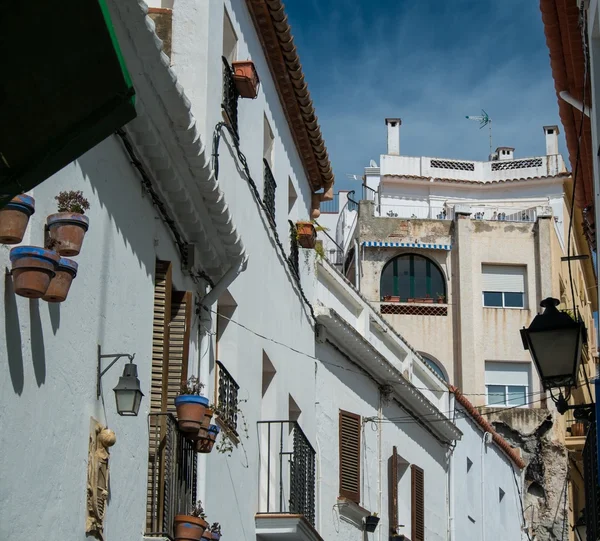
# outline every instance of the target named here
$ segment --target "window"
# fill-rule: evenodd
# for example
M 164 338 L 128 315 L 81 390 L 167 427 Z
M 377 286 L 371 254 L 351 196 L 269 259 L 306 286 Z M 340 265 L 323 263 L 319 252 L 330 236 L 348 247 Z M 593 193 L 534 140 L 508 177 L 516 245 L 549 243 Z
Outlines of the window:
M 528 402 L 529 392 L 531 377 L 531 363 L 493 362 L 485 362 L 486 404 L 490 406 L 503 407 L 513 407 L 526 406 Z
M 444 381 L 448 382 L 448 379 L 444 371 L 438 363 L 428 356 L 422 353 L 421 354 L 422 358 L 429 368 Z
M 339 462 L 340 496 L 344 497 L 356 503 L 360 503 L 360 474 L 361 416 L 340 410 L 339 415 Z
M 294 186 L 291 178 L 288 177 L 288 214 L 291 214 L 293 208 L 298 197 Z
M 399 302 L 432 302 L 442 298 L 445 303 L 446 293 L 446 287 L 444 275 L 435 263 L 429 259 L 418 255 L 409 254 L 397 256 L 387 263 L 382 272 L 380 287 L 380 294 L 382 298 L 390 296 L 399 297 Z
M 411 467 L 411 541 L 424 541 L 425 537 L 424 533 L 425 529 L 424 480 L 424 471 L 419 467 L 413 464 Z
M 525 267 L 519 266 L 497 265 L 482 265 L 483 306 L 497 308 L 525 308 Z
M 230 19 L 227 13 L 224 11 L 223 24 L 223 56 L 230 65 L 236 60 L 237 46 L 237 37 Z
M 231 375 L 220 361 L 216 361 L 217 373 L 217 385 L 215 401 L 217 405 L 216 412 L 218 416 L 220 423 L 224 425 L 233 435 L 238 436 L 237 428 L 238 414 L 238 396 L 239 386 Z

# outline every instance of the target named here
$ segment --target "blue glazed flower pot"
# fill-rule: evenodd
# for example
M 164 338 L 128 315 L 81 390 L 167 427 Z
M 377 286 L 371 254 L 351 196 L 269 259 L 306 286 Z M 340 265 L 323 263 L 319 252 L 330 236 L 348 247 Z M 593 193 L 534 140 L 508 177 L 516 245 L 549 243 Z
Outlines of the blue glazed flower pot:
M 175 405 L 177 409 L 177 414 L 179 429 L 183 432 L 191 434 L 197 434 L 202 425 L 206 410 L 209 404 L 208 398 L 197 395 L 181 395 L 175 398 Z
M 0 211 L 0 244 L 17 244 L 21 242 L 24 236 L 30 217 L 35 211 L 35 202 L 33 198 L 26 195 L 22 194 L 15 197 L 4 207 Z
M 85 234 L 89 227 L 89 220 L 84 214 L 63 212 L 51 215 L 47 217 L 47 225 L 51 238 L 56 244 L 56 251 L 62 256 L 72 257 L 80 253 Z
M 65 258 L 60 258 L 56 272 L 56 275 L 52 279 L 43 299 L 48 302 L 62 302 L 66 299 L 73 280 L 77 276 L 78 265 L 75 261 Z
M 55 252 L 38 247 L 28 246 L 21 246 L 12 249 L 10 253 L 10 258 L 12 265 L 12 274 L 15 293 L 21 296 L 32 298 L 41 298 L 46 292 L 50 284 L 52 278 L 55 276 L 60 257 Z

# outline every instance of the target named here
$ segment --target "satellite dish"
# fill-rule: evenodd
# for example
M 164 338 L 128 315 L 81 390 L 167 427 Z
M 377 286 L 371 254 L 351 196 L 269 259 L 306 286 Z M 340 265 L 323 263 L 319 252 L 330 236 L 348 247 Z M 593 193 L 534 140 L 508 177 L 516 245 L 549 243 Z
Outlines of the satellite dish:
M 377 163 L 372 159 L 370 161 L 370 167 L 376 168 L 377 167 L 378 167 Z

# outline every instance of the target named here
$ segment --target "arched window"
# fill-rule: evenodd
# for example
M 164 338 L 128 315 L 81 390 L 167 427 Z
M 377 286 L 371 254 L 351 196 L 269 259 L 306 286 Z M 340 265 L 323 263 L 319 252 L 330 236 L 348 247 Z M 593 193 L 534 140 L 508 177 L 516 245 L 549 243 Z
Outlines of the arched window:
M 382 298 L 390 296 L 399 297 L 399 302 L 419 302 L 425 299 L 434 299 L 438 302 L 446 302 L 446 281 L 441 271 L 433 261 L 420 255 L 408 254 L 398 256 L 387 263 L 382 272 L 380 286 L 380 294 Z
M 443 381 L 449 382 L 445 372 L 441 367 L 438 362 L 434 360 L 421 352 L 421 356 L 426 364 L 431 368 L 433 372 L 437 374 Z

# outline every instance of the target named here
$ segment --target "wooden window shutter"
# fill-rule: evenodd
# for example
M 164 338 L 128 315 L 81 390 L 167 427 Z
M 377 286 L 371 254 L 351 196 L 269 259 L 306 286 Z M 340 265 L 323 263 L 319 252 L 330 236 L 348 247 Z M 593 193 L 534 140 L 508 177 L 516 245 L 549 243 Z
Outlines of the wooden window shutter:
M 424 541 L 425 537 L 425 526 L 424 491 L 424 470 L 413 464 L 411 468 L 411 541 Z
M 361 416 L 340 410 L 339 417 L 339 456 L 340 478 L 340 496 L 347 498 L 352 501 L 358 503 L 360 502 L 360 466 Z
M 169 349 L 167 378 L 165 387 L 166 391 L 164 412 L 176 413 L 174 401 L 180 391 L 182 383 L 187 380 L 189 349 L 190 332 L 192 312 L 193 296 L 191 292 L 184 292 L 172 291 L 169 331 Z
M 388 496 L 389 506 L 389 519 L 390 535 L 393 535 L 397 533 L 398 519 L 398 460 L 397 447 L 394 445 L 392 455 L 390 458 L 389 477 L 389 492 Z
M 164 411 L 163 406 L 163 396 L 165 392 L 163 383 L 168 372 L 169 354 L 170 328 L 169 323 L 171 319 L 172 270 L 171 262 L 157 261 L 155 271 L 153 328 L 151 388 L 150 399 L 150 413 L 156 413 Z

